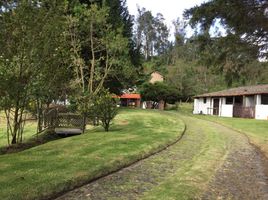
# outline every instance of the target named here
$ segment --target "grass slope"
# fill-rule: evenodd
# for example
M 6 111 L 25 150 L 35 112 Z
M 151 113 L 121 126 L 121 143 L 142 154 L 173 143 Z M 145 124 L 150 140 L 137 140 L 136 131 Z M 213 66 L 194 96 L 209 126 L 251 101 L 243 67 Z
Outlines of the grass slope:
M 47 143 L 43 145 L 26 150 L 22 152 L 13 154 L 0 156 L 0 193 L 1 199 L 37 199 L 49 197 L 63 191 L 69 190 L 90 180 L 113 171 L 144 157 L 160 149 L 176 140 L 180 136 L 184 129 L 184 125 L 182 121 L 173 115 L 160 112 L 136 110 L 126 110 L 121 112 L 116 119 L 115 123 L 112 127 L 111 132 L 107 133 L 103 132 L 102 129 L 96 129 L 79 136 L 67 138 Z

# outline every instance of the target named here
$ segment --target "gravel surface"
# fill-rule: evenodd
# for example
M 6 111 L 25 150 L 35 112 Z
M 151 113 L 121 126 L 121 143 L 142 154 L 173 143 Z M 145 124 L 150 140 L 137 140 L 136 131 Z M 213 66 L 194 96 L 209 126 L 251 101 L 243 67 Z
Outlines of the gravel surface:
M 258 200 L 268 200 L 268 183 L 267 168 L 268 164 L 267 160 L 261 152 L 255 147 L 250 144 L 249 143 L 247 138 L 241 134 L 237 133 L 233 140 L 233 144 L 231 152 L 228 156 L 222 167 L 218 170 L 214 178 L 210 183 L 208 189 L 205 193 L 202 199 L 217 199 Z
M 149 191 L 167 178 L 172 176 L 174 172 L 180 168 L 181 164 L 195 156 L 195 148 L 199 149 L 204 143 L 206 139 L 202 140 L 202 134 L 205 134 L 205 128 L 198 126 L 198 131 L 192 132 L 197 134 L 187 134 L 188 130 L 193 126 L 187 123 L 188 129 L 182 139 L 182 140 L 165 150 L 120 171 L 95 181 L 91 183 L 71 191 L 60 197 L 56 200 L 72 200 L 76 199 L 91 200 L 111 200 L 116 199 L 125 200 L 140 199 L 145 192 Z M 200 199 L 236 199 L 243 200 L 268 199 L 268 193 L 267 160 L 255 147 L 250 144 L 245 136 L 233 130 L 212 122 L 208 122 L 217 130 L 228 135 L 231 139 L 231 143 L 227 145 L 229 154 L 224 162 L 211 179 L 206 189 Z M 198 146 L 194 141 L 198 137 L 200 141 Z M 195 124 L 194 118 L 190 123 Z

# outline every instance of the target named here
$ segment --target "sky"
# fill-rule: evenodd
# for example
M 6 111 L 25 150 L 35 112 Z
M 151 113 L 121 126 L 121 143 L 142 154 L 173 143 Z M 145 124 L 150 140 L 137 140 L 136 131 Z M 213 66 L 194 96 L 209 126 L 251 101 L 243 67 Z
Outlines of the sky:
M 165 19 L 167 24 L 171 31 L 171 34 L 174 32 L 172 24 L 172 21 L 177 19 L 179 17 L 181 20 L 183 17 L 183 12 L 184 10 L 195 6 L 195 5 L 199 5 L 204 2 L 206 1 L 204 0 L 127 0 L 127 3 L 129 11 L 131 15 L 137 15 L 137 5 L 142 8 L 143 7 L 147 9 L 145 10 L 148 10 L 153 11 L 152 12 L 155 17 L 157 13 L 162 13 Z M 187 36 L 190 36 L 193 32 L 189 27 L 187 30 Z M 171 39 L 173 38 L 173 35 L 171 35 Z

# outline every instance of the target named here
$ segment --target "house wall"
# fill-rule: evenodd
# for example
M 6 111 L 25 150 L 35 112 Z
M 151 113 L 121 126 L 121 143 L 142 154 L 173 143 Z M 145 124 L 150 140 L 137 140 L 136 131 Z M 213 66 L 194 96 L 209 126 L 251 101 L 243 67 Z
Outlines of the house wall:
M 259 119 L 268 120 L 268 105 L 256 105 L 255 110 L 255 119 Z
M 225 117 L 233 117 L 233 105 L 231 105 L 223 104 L 222 107 L 221 111 L 220 116 Z
M 226 99 L 227 98 L 224 97 L 220 98 L 220 105 L 219 112 L 219 116 L 226 117 L 233 117 L 233 105 L 229 104 L 226 104 Z
M 257 95 L 253 96 L 246 96 L 244 99 L 244 106 L 247 107 L 251 107 L 255 106 L 255 119 L 257 119 L 268 120 L 268 105 L 262 105 L 261 102 L 261 95 Z M 199 98 L 194 100 L 194 109 L 193 114 L 201 114 L 199 113 L 211 115 L 213 114 L 213 104 L 213 98 L 207 98 L 207 102 L 203 104 L 204 98 Z M 226 104 L 226 97 L 221 97 L 219 103 L 219 116 L 226 117 L 233 117 L 233 105 L 229 104 Z
M 205 104 L 204 102 L 204 98 L 199 98 L 197 99 L 198 98 L 194 99 L 194 109 L 193 114 L 211 114 L 210 109 L 207 108 L 211 108 L 212 104 L 211 98 L 205 98 L 207 99 Z
M 256 101 L 255 112 L 255 119 L 259 119 L 268 120 L 268 105 L 262 105 L 261 102 L 261 95 L 257 95 Z
M 193 114 L 198 114 L 199 112 L 198 113 L 199 107 L 199 99 L 196 99 L 195 97 L 194 101 L 194 105 Z

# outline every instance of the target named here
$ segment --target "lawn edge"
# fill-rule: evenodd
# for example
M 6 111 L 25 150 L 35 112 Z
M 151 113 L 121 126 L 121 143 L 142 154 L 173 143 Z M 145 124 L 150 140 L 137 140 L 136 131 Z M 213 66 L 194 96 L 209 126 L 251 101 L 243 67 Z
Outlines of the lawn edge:
M 146 154 L 144 155 L 138 156 L 138 158 L 134 160 L 124 164 L 118 168 L 111 171 L 106 172 L 108 173 L 103 173 L 82 183 L 75 185 L 69 185 L 68 188 L 62 190 L 62 191 L 55 193 L 51 193 L 53 194 L 41 197 L 40 196 L 40 200 L 53 200 L 67 193 L 83 186 L 91 183 L 100 179 L 118 172 L 137 163 L 142 161 L 146 159 L 163 151 L 169 147 L 179 142 L 183 137 L 184 136 L 187 129 L 186 123 L 180 118 L 180 119 L 183 123 L 184 124 L 183 129 L 180 133 L 179 137 L 178 137 L 173 141 L 167 143 L 157 147 L 157 148 L 152 150 Z
M 209 119 L 201 119 L 202 120 L 208 121 L 214 123 L 215 123 L 230 129 L 239 133 L 246 137 L 249 144 L 255 148 L 267 161 L 268 159 L 268 153 L 267 153 L 264 151 L 263 151 L 261 147 L 253 142 L 252 143 L 252 138 L 251 140 L 250 136 L 246 135 L 248 134 L 240 130 L 227 125 L 223 123 L 214 121 Z M 198 119 L 199 119 L 201 118 L 199 118 L 194 116 L 192 116 Z

